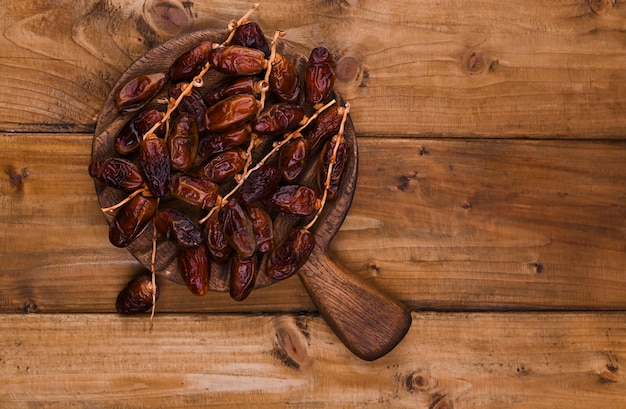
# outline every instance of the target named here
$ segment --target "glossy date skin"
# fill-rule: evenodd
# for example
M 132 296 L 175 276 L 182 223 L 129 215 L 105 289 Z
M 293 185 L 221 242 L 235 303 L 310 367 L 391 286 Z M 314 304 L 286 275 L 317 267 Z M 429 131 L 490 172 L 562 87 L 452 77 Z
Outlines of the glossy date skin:
M 226 83 L 207 92 L 204 97 L 204 100 L 207 106 L 211 106 L 228 97 L 242 94 L 251 95 L 257 97 L 260 95 L 261 87 L 262 84 L 256 76 L 245 76 L 243 77 L 235 77 Z
M 267 165 L 263 165 L 249 175 L 240 188 L 238 194 L 239 201 L 244 205 L 252 203 L 256 201 L 271 197 L 276 192 L 281 180 L 281 173 L 279 169 L 273 166 Z
M 259 104 L 255 97 L 250 95 L 234 95 L 223 100 L 211 106 L 205 111 L 204 122 L 208 131 L 213 132 L 220 132 L 228 130 L 243 124 L 255 116 L 259 108 Z
M 217 183 L 222 183 L 232 178 L 236 174 L 243 170 L 246 162 L 246 152 L 240 148 L 235 148 L 218 154 L 208 161 L 202 169 L 203 175 L 209 179 Z
M 189 95 L 183 97 L 177 108 L 177 112 L 190 114 L 195 120 L 199 133 L 203 133 L 207 130 L 204 124 L 204 116 L 207 106 L 200 92 L 194 88 Z M 170 91 L 170 98 L 176 99 L 182 94 L 182 87 L 186 85 L 186 83 L 180 83 L 173 86 Z
M 143 313 L 152 308 L 153 302 L 153 284 L 151 276 L 147 274 L 142 274 L 132 279 L 118 295 L 116 301 L 116 309 L 120 314 L 129 315 L 133 315 Z M 158 285 L 155 290 L 155 298 L 158 299 L 159 295 Z
M 169 79 L 165 73 L 153 73 L 139 76 L 130 80 L 117 92 L 115 99 L 115 103 L 118 110 L 122 112 L 132 111 L 140 108 L 157 94 Z
M 294 184 L 292 185 L 282 185 L 266 202 L 274 209 L 283 213 L 301 216 L 308 216 L 313 214 L 317 210 L 318 204 L 317 192 L 313 188 L 303 185 Z
M 274 246 L 274 239 L 273 222 L 268 212 L 258 203 L 253 203 L 245 207 L 246 208 L 252 222 L 257 249 L 261 253 L 268 253 L 272 251 Z
M 153 197 L 147 197 L 140 194 L 131 199 L 128 203 L 124 204 L 115 217 L 110 225 L 109 232 L 109 239 L 112 244 L 117 247 L 126 247 L 132 243 L 144 230 L 157 211 L 157 200 Z
M 289 59 L 280 54 L 276 54 L 270 74 L 269 81 L 270 89 L 273 95 L 283 101 L 293 103 L 297 102 L 300 92 L 300 81 L 295 67 Z
M 135 163 L 122 158 L 112 157 L 100 161 L 92 162 L 89 166 L 89 173 L 91 177 L 101 181 L 113 188 L 120 189 L 131 192 L 140 188 L 144 182 L 141 172 Z
M 316 152 L 329 138 L 335 135 L 339 132 L 345 107 L 333 105 L 321 113 L 314 121 L 309 128 L 303 131 L 303 137 L 309 141 L 310 149 L 312 152 Z
M 169 189 L 170 165 L 170 161 L 169 154 L 166 142 L 162 139 L 155 136 L 142 140 L 140 144 L 140 164 L 146 184 L 151 193 L 156 197 L 161 197 L 165 196 Z
M 194 164 L 199 142 L 199 136 L 197 124 L 193 116 L 187 113 L 182 113 L 174 119 L 171 126 L 170 134 L 167 140 L 170 159 L 170 163 L 171 169 L 179 171 L 189 171 Z
M 119 154 L 125 156 L 137 151 L 145 133 L 149 130 L 163 118 L 163 114 L 155 109 L 150 109 L 140 113 L 124 125 L 116 136 L 114 142 L 114 148 Z M 154 133 L 159 137 L 163 136 L 165 127 L 161 125 Z
M 308 140 L 300 137 L 291 140 L 280 150 L 279 155 L 278 166 L 282 173 L 283 180 L 289 183 L 293 182 L 299 177 L 307 163 L 308 162 L 310 149 Z
M 203 41 L 195 47 L 179 56 L 172 65 L 168 71 L 168 75 L 172 82 L 191 81 L 195 76 L 199 74 L 205 63 L 209 60 L 209 55 L 213 48 L 213 43 L 210 41 Z
M 252 257 L 256 250 L 256 243 L 252 220 L 246 211 L 236 199 L 230 199 L 224 208 L 223 229 L 224 235 L 227 241 L 240 257 L 244 259 Z
M 273 281 L 283 280 L 292 276 L 308 259 L 315 245 L 315 240 L 314 236 L 310 231 L 301 228 L 293 230 L 279 245 L 271 254 L 267 264 L 266 273 Z
M 210 263 L 206 246 L 199 246 L 194 248 L 179 248 L 177 256 L 181 276 L 191 293 L 197 296 L 205 295 L 209 291 Z
M 207 159 L 219 153 L 241 146 L 250 142 L 251 136 L 251 127 L 248 125 L 242 127 L 233 129 L 228 131 L 210 133 L 206 135 L 200 140 L 197 152 L 198 157 L 201 159 Z
M 259 50 L 263 52 L 266 57 L 269 57 L 271 51 L 266 38 L 260 26 L 255 22 L 249 22 L 238 27 L 235 31 L 231 44 L 238 45 Z
M 317 47 L 311 51 L 309 59 L 306 63 L 304 73 L 305 95 L 306 101 L 314 105 L 322 102 L 327 99 L 334 85 L 336 77 L 336 68 L 335 63 L 328 49 L 324 47 Z
M 172 196 L 195 207 L 207 210 L 214 206 L 219 195 L 219 186 L 211 180 L 200 176 L 176 173 L 170 177 L 170 192 Z
M 179 248 L 194 248 L 200 246 L 204 241 L 202 232 L 198 226 L 188 217 L 183 213 L 176 209 L 172 208 L 158 210 L 154 218 L 154 224 L 158 232 L 163 235 L 166 239 L 173 241 Z
M 237 254 L 235 254 L 230 263 L 229 288 L 229 292 L 232 299 L 238 301 L 242 301 L 247 298 L 254 286 L 258 271 L 257 266 L 256 257 L 246 258 L 242 258 Z
M 262 51 L 255 49 L 237 45 L 232 45 L 213 49 L 209 55 L 209 61 L 212 67 L 217 71 L 227 75 L 232 75 L 247 76 L 259 74 L 265 70 L 267 66 L 267 60 L 265 60 L 265 55 Z
M 263 135 L 275 136 L 283 134 L 289 131 L 295 130 L 300 124 L 304 117 L 304 111 L 299 105 L 285 102 L 273 105 L 264 111 L 252 121 L 252 130 L 257 133 Z
M 341 182 L 341 177 L 347 160 L 348 152 L 347 146 L 343 140 L 341 140 L 337 149 L 335 160 L 330 179 L 330 183 L 328 187 L 327 198 L 331 200 L 335 199 Z M 320 154 L 318 161 L 318 176 L 317 178 L 319 190 L 323 191 L 328 175 L 329 164 L 332 157 L 336 142 L 333 140 L 329 140 L 324 146 Z
M 206 246 L 209 252 L 210 258 L 216 262 L 222 264 L 226 263 L 229 259 L 233 251 L 228 242 L 224 234 L 223 227 L 224 212 L 221 210 L 211 215 L 205 223 L 205 230 Z

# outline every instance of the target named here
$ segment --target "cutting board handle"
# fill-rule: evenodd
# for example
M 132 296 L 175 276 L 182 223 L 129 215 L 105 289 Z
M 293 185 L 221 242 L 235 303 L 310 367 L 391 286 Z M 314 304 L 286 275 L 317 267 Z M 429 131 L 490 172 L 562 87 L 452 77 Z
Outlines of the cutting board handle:
M 332 261 L 320 248 L 316 247 L 305 266 L 299 270 L 299 276 L 317 307 L 329 326 L 349 350 L 362 359 L 370 361 L 377 359 L 391 351 L 404 337 L 411 325 L 411 314 L 408 308 L 352 274 L 348 273 Z

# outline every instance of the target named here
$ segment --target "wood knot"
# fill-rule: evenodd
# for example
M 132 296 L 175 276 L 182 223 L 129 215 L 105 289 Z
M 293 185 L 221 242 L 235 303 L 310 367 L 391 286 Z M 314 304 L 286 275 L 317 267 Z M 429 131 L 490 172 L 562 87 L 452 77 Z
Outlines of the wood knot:
M 600 15 L 601 14 L 606 14 L 609 10 L 615 6 L 615 1 L 617 0 L 588 0 L 589 5 L 593 13 Z
M 21 192 L 23 189 L 25 180 L 28 176 L 29 172 L 27 168 L 23 168 L 19 170 L 13 166 L 8 166 L 5 171 L 6 175 L 9 177 L 9 182 L 10 186 L 16 190 L 17 192 Z
M 303 333 L 302 323 L 298 323 L 291 317 L 278 317 L 275 323 L 275 338 L 274 347 L 271 354 L 280 361 L 283 365 L 297 370 L 310 364 L 311 360 L 308 354 L 308 331 Z
M 190 6 L 187 1 L 184 5 L 175 0 L 147 0 L 144 4 L 144 17 L 149 26 L 157 33 L 168 36 L 172 36 L 178 34 L 190 24 L 190 15 L 194 15 L 190 11 Z
M 347 83 L 352 82 L 358 82 L 362 71 L 362 67 L 359 59 L 354 56 L 346 55 L 339 60 L 336 65 L 336 72 L 337 80 L 343 82 Z
M 432 387 L 434 382 L 430 376 L 420 371 L 416 371 L 408 375 L 406 382 L 406 386 L 408 391 L 412 392 L 416 392 L 428 390 Z
M 487 59 L 483 53 L 479 51 L 471 51 L 464 57 L 463 62 L 463 66 L 466 72 L 472 75 L 476 75 L 481 74 L 486 71 L 490 64 L 487 61 Z

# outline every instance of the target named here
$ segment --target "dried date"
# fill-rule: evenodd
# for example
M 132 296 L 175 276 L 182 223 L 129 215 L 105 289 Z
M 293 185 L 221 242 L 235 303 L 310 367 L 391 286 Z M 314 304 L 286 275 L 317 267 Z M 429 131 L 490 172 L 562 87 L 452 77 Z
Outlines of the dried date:
M 174 242 L 180 248 L 192 248 L 199 247 L 204 241 L 202 232 L 198 226 L 187 216 L 179 210 L 172 208 L 158 210 L 154 218 L 154 224 L 158 232 L 162 234 L 165 238 Z
M 316 191 L 312 188 L 304 185 L 293 184 L 279 187 L 277 191 L 266 202 L 273 208 L 283 213 L 301 216 L 308 216 L 313 214 L 318 209 L 319 203 Z
M 206 135 L 200 140 L 197 154 L 200 159 L 206 159 L 216 154 L 241 146 L 250 142 L 251 136 L 251 127 L 248 125 L 242 127 L 233 129 L 228 131 L 210 133 Z
M 152 194 L 157 197 L 163 197 L 169 191 L 170 163 L 169 153 L 166 142 L 162 139 L 155 136 L 142 140 L 140 144 L 140 163 L 146 185 Z
M 300 92 L 300 81 L 296 69 L 291 60 L 280 54 L 276 54 L 270 74 L 269 79 L 269 86 L 272 93 L 278 98 L 283 101 L 293 103 L 297 102 Z
M 231 298 L 237 301 L 242 301 L 247 298 L 254 286 L 258 270 L 255 257 L 247 258 L 241 258 L 239 254 L 235 254 L 230 263 L 229 287 L 229 291 Z
M 228 180 L 243 169 L 245 165 L 247 156 L 245 151 L 239 148 L 235 148 L 218 154 L 208 161 L 202 170 L 203 175 L 209 179 L 218 183 L 222 183 Z
M 116 136 L 114 142 L 114 149 L 121 155 L 129 155 L 137 150 L 145 133 L 162 120 L 163 114 L 155 109 L 148 109 L 150 110 L 143 111 L 133 118 L 122 127 Z M 161 126 L 154 132 L 158 136 L 163 136 L 165 127 Z
M 155 292 L 154 297 L 157 300 L 159 296 L 159 287 L 154 288 L 151 276 L 147 274 L 142 274 L 132 279 L 118 295 L 116 301 L 116 309 L 120 314 L 131 315 L 143 313 L 151 309 L 153 305 L 153 292 Z
M 254 96 L 248 95 L 234 95 L 223 100 L 211 106 L 205 111 L 204 122 L 208 131 L 213 132 L 221 132 L 239 126 L 253 118 L 256 114 L 259 108 L 259 103 Z
M 300 137 L 291 140 L 280 150 L 279 155 L 278 166 L 282 173 L 282 177 L 286 182 L 291 183 L 295 181 L 302 172 L 308 161 L 310 148 L 308 140 Z
M 225 211 L 221 210 L 212 214 L 205 223 L 205 230 L 206 246 L 209 252 L 210 257 L 216 262 L 222 264 L 227 262 L 232 254 L 232 250 L 224 234 L 223 226 L 224 212 Z
M 273 223 L 270 215 L 259 203 L 252 203 L 246 207 L 249 216 L 252 222 L 257 249 L 261 253 L 268 253 L 272 251 L 274 244 L 274 236 Z
M 184 171 L 190 170 L 194 163 L 198 147 L 199 141 L 198 127 L 193 116 L 187 113 L 182 113 L 176 117 L 171 126 L 170 134 L 167 140 L 170 160 L 170 165 L 173 170 Z
M 335 63 L 328 49 L 324 47 L 317 47 L 311 51 L 310 56 L 305 66 L 304 75 L 305 93 L 306 101 L 314 105 L 323 102 L 330 94 L 334 85 L 336 77 L 336 68 Z
M 271 51 L 266 38 L 260 26 L 255 22 L 249 22 L 241 25 L 236 29 L 231 43 L 233 44 L 255 49 L 262 51 L 266 57 L 269 57 Z
M 274 281 L 283 280 L 292 276 L 308 259 L 315 245 L 315 240 L 314 236 L 308 229 L 294 229 L 276 248 L 271 254 L 269 258 L 266 270 L 266 274 Z
M 250 258 L 256 252 L 256 243 L 252 220 L 246 211 L 236 199 L 230 199 L 227 204 L 223 209 L 224 213 L 223 224 L 223 232 L 226 239 L 229 244 L 237 253 L 242 258 Z
M 219 72 L 229 75 L 237 75 L 242 76 L 259 74 L 265 70 L 267 66 L 267 61 L 263 52 L 259 50 L 237 45 L 214 48 L 209 55 L 209 60 L 213 68 Z
M 111 223 L 109 230 L 109 239 L 112 244 L 117 247 L 126 247 L 134 241 L 144 230 L 157 211 L 157 202 L 155 198 L 151 197 L 147 197 L 139 194 L 123 205 Z
M 343 140 L 339 141 L 339 146 L 335 149 L 336 142 L 334 139 L 327 142 L 324 146 L 318 160 L 318 175 L 317 179 L 320 190 L 323 191 L 328 177 L 328 171 L 330 163 L 333 158 L 333 152 L 335 156 L 329 185 L 327 189 L 328 200 L 333 200 L 337 194 L 341 180 L 341 176 L 347 160 L 348 152 L 346 144 Z
M 118 110 L 124 112 L 135 110 L 140 108 L 157 94 L 168 80 L 166 73 L 153 73 L 139 76 L 128 81 L 117 93 L 115 99 L 115 103 Z
M 178 57 L 169 69 L 168 74 L 172 82 L 191 81 L 195 76 L 199 74 L 203 67 L 209 59 L 209 55 L 213 48 L 213 43 L 210 41 L 204 41 Z
M 267 198 L 274 194 L 280 184 L 281 178 L 281 173 L 279 169 L 273 166 L 267 165 L 263 165 L 250 174 L 241 186 L 238 193 L 238 197 L 242 204 L 246 205 L 253 202 Z
M 125 159 L 113 157 L 99 161 L 93 162 L 89 165 L 89 173 L 91 177 L 101 181 L 113 188 L 129 191 L 133 191 L 140 188 L 144 182 L 141 172 L 135 163 Z
M 206 246 L 200 246 L 193 248 L 179 248 L 177 256 L 181 276 L 192 294 L 199 296 L 206 294 L 209 290 L 210 262 Z
M 176 173 L 170 177 L 170 192 L 172 196 L 195 207 L 203 209 L 209 209 L 214 206 L 219 195 L 219 186 L 211 180 L 200 176 Z
M 256 117 L 252 122 L 252 127 L 253 131 L 259 134 L 273 136 L 280 135 L 297 128 L 300 124 L 304 117 L 304 111 L 299 105 L 285 102 L 273 105 Z

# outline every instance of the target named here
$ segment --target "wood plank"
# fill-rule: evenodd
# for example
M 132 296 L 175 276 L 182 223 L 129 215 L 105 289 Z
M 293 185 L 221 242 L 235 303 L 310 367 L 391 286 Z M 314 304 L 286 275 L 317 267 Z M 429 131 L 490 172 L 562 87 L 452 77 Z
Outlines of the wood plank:
M 404 341 L 388 355 L 374 362 L 362 361 L 350 354 L 333 335 L 319 317 L 300 315 L 158 315 L 152 333 L 148 333 L 146 317 L 122 319 L 112 314 L 54 314 L 4 315 L 0 321 L 0 400 L 4 407 L 19 408 L 183 408 L 201 407 L 312 408 L 501 408 L 623 408 L 626 404 L 626 393 L 623 363 L 626 358 L 626 328 L 623 313 L 414 313 L 413 325 Z
M 626 309 L 626 192 L 626 142 L 542 140 L 462 140 L 359 138 L 360 168 L 354 203 L 342 228 L 331 244 L 331 256 L 342 266 L 414 308 L 443 310 L 458 309 Z M 0 225 L 2 272 L 0 276 L 0 312 L 34 309 L 44 312 L 113 312 L 113 300 L 126 281 L 139 271 L 138 263 L 124 250 L 115 248 L 108 242 L 107 226 L 99 210 L 93 184 L 87 173 L 92 135 L 87 134 L 0 134 Z M 291 279 L 256 292 L 244 303 L 233 303 L 225 293 L 199 298 L 191 297 L 184 287 L 164 282 L 159 311 L 295 311 L 315 309 L 298 279 Z
M 626 127 L 626 75 L 626 43 L 622 40 L 626 25 L 626 9 L 609 0 L 535 0 L 517 3 L 486 1 L 312 1 L 264 2 L 255 17 L 269 33 L 277 27 L 286 31 L 286 38 L 304 52 L 322 43 L 335 51 L 339 66 L 338 87 L 352 103 L 352 113 L 358 132 L 363 135 L 389 136 L 408 135 L 458 137 L 473 135 L 508 137 L 622 138 Z M 93 129 L 102 101 L 124 69 L 150 47 L 181 33 L 209 27 L 224 27 L 231 18 L 241 15 L 251 3 L 240 1 L 222 1 L 218 7 L 210 0 L 189 2 L 167 1 L 132 2 L 124 0 L 97 1 L 93 0 L 46 2 L 1 0 L 0 5 L 0 73 L 0 129 L 7 131 L 88 131 Z

